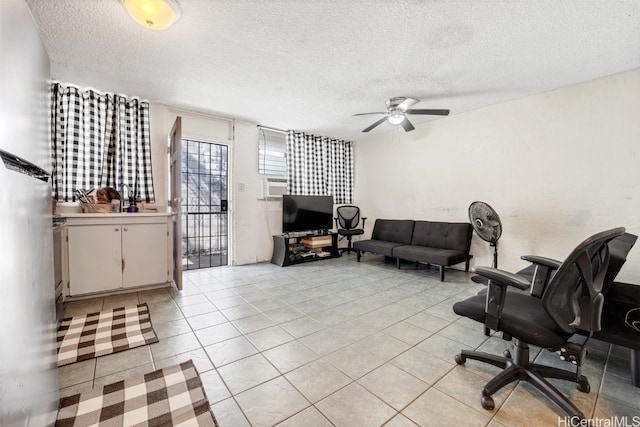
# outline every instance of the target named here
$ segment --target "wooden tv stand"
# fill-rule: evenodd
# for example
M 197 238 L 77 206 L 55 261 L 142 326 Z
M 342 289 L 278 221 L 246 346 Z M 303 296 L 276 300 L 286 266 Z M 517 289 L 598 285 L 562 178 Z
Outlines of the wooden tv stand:
M 324 233 L 305 232 L 301 233 L 287 233 L 279 235 L 273 235 L 273 251 L 271 263 L 281 266 L 287 266 L 295 264 L 339 257 L 338 244 L 338 234 L 331 232 Z

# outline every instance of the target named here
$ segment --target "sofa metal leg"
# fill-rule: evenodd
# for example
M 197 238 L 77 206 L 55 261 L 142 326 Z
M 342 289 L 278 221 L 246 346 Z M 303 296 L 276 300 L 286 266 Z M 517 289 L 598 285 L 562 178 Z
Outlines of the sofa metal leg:
M 439 265 L 440 281 L 444 281 L 444 266 L 440 265 Z
M 398 269 L 402 268 L 400 266 L 400 262 L 401 264 L 400 258 L 396 258 L 397 266 Z
M 356 249 L 357 261 L 358 262 L 360 262 L 361 255 L 361 251 L 357 250 Z
M 640 388 L 640 351 L 637 349 L 630 349 L 630 363 L 632 382 L 633 386 Z

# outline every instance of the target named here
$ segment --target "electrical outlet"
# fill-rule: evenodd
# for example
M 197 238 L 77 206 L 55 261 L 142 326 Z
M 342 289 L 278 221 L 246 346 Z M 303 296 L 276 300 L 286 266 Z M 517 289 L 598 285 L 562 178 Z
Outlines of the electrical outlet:
M 244 192 L 245 188 L 245 185 L 243 183 L 239 183 L 238 188 L 240 192 Z

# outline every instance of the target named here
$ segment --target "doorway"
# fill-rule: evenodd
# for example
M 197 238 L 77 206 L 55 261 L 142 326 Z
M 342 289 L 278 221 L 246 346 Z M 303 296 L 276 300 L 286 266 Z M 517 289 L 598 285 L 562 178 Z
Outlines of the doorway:
M 181 188 L 182 204 L 181 208 L 182 236 L 182 264 L 183 270 L 190 270 L 228 265 L 228 146 L 219 144 L 187 139 L 182 139 L 181 158 Z

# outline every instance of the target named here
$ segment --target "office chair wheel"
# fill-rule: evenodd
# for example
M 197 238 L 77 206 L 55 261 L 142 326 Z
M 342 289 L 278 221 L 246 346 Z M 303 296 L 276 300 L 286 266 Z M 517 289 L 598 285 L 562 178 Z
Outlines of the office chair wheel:
M 578 380 L 577 385 L 577 389 L 582 392 L 585 393 L 589 393 L 590 391 L 590 385 L 587 379 L 586 378 L 582 378 Z
M 503 356 L 508 359 L 511 359 L 512 357 L 510 350 L 507 349 L 503 351 Z
M 456 354 L 454 358 L 456 363 L 459 365 L 461 365 L 465 363 L 466 361 L 466 357 L 463 357 L 462 354 Z
M 495 408 L 495 404 L 493 399 L 491 396 L 487 396 L 483 395 L 482 397 L 481 395 L 481 403 L 482 407 L 486 410 L 492 410 Z

